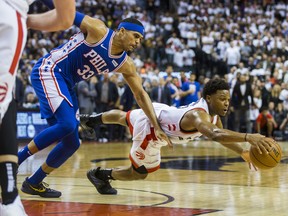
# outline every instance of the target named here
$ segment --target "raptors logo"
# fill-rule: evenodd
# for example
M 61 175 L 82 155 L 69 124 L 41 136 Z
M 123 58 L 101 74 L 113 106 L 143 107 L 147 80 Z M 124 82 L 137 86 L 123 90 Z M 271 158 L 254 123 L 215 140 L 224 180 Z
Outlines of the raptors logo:
M 8 85 L 5 81 L 5 83 L 1 83 L 0 86 L 0 102 L 3 102 L 7 94 L 8 89 Z
M 138 159 L 143 160 L 145 159 L 145 155 L 141 152 L 136 151 L 136 157 L 137 155 Z

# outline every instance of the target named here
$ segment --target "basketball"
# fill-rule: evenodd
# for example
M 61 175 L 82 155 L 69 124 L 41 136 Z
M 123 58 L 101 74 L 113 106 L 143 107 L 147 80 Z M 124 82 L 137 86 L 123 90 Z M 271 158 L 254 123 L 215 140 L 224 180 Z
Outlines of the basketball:
M 267 154 L 264 153 L 260 154 L 255 146 L 251 146 L 250 149 L 249 155 L 252 162 L 256 167 L 262 170 L 266 169 L 270 169 L 278 165 L 280 162 L 282 156 L 282 152 L 281 148 L 278 143 L 274 142 L 272 148 L 272 150 Z

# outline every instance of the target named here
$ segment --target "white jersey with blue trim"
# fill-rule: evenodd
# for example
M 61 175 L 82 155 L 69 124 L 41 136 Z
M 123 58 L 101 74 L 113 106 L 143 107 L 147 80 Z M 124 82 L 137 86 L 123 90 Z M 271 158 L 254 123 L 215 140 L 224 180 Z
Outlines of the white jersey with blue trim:
M 163 106 L 163 104 L 155 104 L 153 103 L 155 111 L 158 117 L 161 127 L 164 131 L 170 138 L 171 142 L 176 144 L 179 143 L 186 143 L 199 137 L 203 135 L 198 131 L 197 130 L 193 131 L 183 131 L 180 127 L 180 122 L 184 115 L 186 113 L 191 110 L 202 110 L 209 114 L 209 110 L 207 102 L 202 98 L 195 102 L 194 102 L 186 106 L 181 107 L 179 108 L 167 106 Z M 218 116 L 216 115 L 212 118 L 211 119 L 211 123 L 216 124 L 217 122 Z
M 112 40 L 115 34 L 113 30 L 107 28 L 107 33 L 98 43 L 94 44 L 89 44 L 85 39 L 84 33 L 80 32 L 71 37 L 68 42 L 54 49 L 48 54 L 44 57 L 45 61 L 40 67 L 43 71 L 47 71 L 51 68 L 56 72 L 60 72 L 63 77 L 70 88 L 74 86 L 78 81 L 85 80 L 96 74 L 101 74 L 116 71 L 124 64 L 127 58 L 127 54 L 124 50 L 120 55 L 111 55 Z M 39 60 L 42 61 L 43 59 Z

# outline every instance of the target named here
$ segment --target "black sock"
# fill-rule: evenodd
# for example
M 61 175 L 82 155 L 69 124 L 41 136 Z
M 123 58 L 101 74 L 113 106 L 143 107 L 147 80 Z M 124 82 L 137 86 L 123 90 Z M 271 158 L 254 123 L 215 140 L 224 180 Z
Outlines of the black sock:
M 98 113 L 100 114 L 94 114 L 89 116 L 89 120 L 87 121 L 86 125 L 93 128 L 97 125 L 103 124 L 102 117 L 102 113 Z
M 105 169 L 103 170 L 99 170 L 97 174 L 97 177 L 104 181 L 109 180 L 115 180 L 112 176 L 112 169 Z
M 17 173 L 18 164 L 11 162 L 2 162 L 4 163 L 0 163 L 0 171 L 1 175 L 0 182 L 2 193 L 1 191 L 2 199 L 2 204 L 7 205 L 13 203 L 17 196 L 18 196 L 18 192 L 16 184 L 17 184 L 17 177 L 16 179 Z

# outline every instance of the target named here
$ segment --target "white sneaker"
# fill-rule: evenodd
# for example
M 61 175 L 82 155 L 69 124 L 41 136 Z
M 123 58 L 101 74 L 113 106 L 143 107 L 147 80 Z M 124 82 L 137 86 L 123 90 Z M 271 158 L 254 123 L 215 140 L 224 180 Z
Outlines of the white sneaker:
M 3 216 L 28 216 L 25 211 L 19 196 L 19 194 L 14 201 L 13 203 L 6 205 L 1 204 L 0 209 L 0 215 Z

